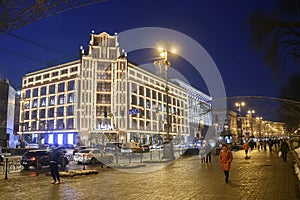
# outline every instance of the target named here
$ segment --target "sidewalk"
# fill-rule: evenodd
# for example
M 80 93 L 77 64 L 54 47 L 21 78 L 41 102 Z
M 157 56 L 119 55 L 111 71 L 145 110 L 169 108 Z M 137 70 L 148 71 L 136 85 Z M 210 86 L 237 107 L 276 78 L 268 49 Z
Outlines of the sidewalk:
M 98 199 L 122 199 L 126 200 L 135 199 L 139 200 L 146 199 L 154 200 L 158 199 L 175 200 L 220 200 L 243 200 L 247 199 L 252 200 L 263 200 L 267 199 L 278 200 L 300 200 L 299 181 L 295 174 L 293 165 L 295 160 L 290 153 L 288 156 L 288 161 L 284 162 L 274 153 L 255 150 L 249 153 L 250 159 L 245 159 L 244 151 L 233 152 L 234 159 L 231 166 L 229 184 L 225 184 L 224 175 L 218 162 L 218 156 L 212 156 L 212 163 L 201 163 L 199 156 L 190 156 L 182 157 L 174 162 L 170 163 L 145 163 L 145 167 L 135 168 L 130 168 L 125 172 L 119 169 L 103 168 L 98 174 L 86 176 L 79 176 L 62 178 L 60 185 L 56 185 L 48 184 L 52 181 L 50 177 L 43 174 L 36 176 L 29 176 L 18 178 L 0 179 L 0 199 L 14 199 L 18 200 L 37 199 L 72 199 L 74 200 L 89 199 L 93 200 Z M 150 169 L 157 169 L 149 173 Z M 164 164 L 164 168 L 158 167 Z

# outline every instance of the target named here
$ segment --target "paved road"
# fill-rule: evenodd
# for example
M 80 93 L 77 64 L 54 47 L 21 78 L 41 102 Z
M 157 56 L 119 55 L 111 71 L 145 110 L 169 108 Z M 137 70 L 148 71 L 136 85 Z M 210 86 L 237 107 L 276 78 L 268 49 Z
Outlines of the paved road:
M 248 199 L 277 199 L 288 200 L 300 199 L 299 182 L 295 175 L 292 167 L 293 159 L 289 155 L 288 162 L 284 162 L 274 153 L 254 150 L 250 154 L 250 159 L 245 159 L 244 151 L 233 152 L 234 159 L 230 173 L 230 180 L 229 184 L 225 184 L 224 175 L 218 163 L 217 156 L 213 156 L 212 163 L 201 163 L 198 156 L 184 157 L 168 165 L 165 163 L 145 163 L 145 166 L 137 168 L 126 169 L 127 172 L 114 169 L 104 168 L 96 168 L 101 172 L 97 175 L 81 176 L 70 178 L 62 178 L 62 182 L 59 186 L 50 184 L 51 178 L 43 174 L 36 176 L 28 176 L 20 178 L 13 177 L 6 180 L 0 178 L 0 199 L 52 199 L 72 199 L 77 200 L 86 199 L 135 199 L 193 199 L 197 200 L 206 199 L 210 200 L 219 199 L 241 200 Z

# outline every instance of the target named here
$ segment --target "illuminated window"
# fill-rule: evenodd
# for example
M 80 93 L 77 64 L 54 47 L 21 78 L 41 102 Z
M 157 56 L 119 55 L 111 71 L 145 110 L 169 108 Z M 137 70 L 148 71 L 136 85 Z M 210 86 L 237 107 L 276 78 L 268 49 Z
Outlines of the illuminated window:
M 61 145 L 63 144 L 63 134 L 58 134 L 58 144 Z
M 68 134 L 68 142 L 66 143 L 70 144 L 73 144 L 73 134 Z
M 48 144 L 53 144 L 53 134 L 49 134 L 48 139 Z

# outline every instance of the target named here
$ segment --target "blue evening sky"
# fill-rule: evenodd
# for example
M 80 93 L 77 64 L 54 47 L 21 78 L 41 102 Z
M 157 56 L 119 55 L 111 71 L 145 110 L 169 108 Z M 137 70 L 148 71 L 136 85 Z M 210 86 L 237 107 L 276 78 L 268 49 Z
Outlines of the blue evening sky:
M 249 1 L 229 0 L 225 1 L 221 0 L 204 1 L 200 0 L 163 0 L 109 0 L 105 2 L 74 9 L 33 22 L 23 27 L 14 30 L 10 33 L 47 47 L 41 47 L 34 44 L 0 32 L 0 77 L 9 79 L 10 83 L 16 87 L 21 85 L 22 76 L 31 71 L 43 68 L 54 63 L 67 60 L 77 55 L 80 45 L 87 46 L 89 41 L 90 34 L 93 29 L 97 33 L 105 31 L 110 34 L 119 33 L 130 29 L 142 27 L 161 27 L 176 30 L 196 40 L 208 53 L 218 67 L 223 79 L 228 96 L 266 96 L 277 97 L 280 87 L 295 70 L 291 68 L 282 72 L 277 79 L 272 78 L 272 70 L 264 64 L 261 54 L 257 53 L 251 45 L 250 31 L 246 27 L 246 22 L 250 15 L 257 9 L 269 10 L 272 6 L 273 0 L 253 0 Z M 172 66 L 182 72 L 192 85 L 206 92 L 206 86 L 200 76 L 187 69 L 185 65 L 189 65 L 185 60 L 171 57 Z M 149 55 L 146 51 L 145 54 L 139 53 L 128 54 L 131 61 L 138 63 L 143 63 L 142 59 Z

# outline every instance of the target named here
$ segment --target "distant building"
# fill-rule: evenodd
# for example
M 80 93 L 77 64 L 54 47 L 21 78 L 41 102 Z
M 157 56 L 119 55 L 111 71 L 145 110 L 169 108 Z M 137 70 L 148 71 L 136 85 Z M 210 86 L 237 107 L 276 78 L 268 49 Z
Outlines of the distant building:
M 16 90 L 12 87 L 9 85 L 9 81 L 6 79 L 4 79 L 0 81 L 0 146 L 3 147 L 8 147 L 15 148 L 18 141 L 18 136 L 14 130 L 14 124 L 15 108 L 15 104 Z

